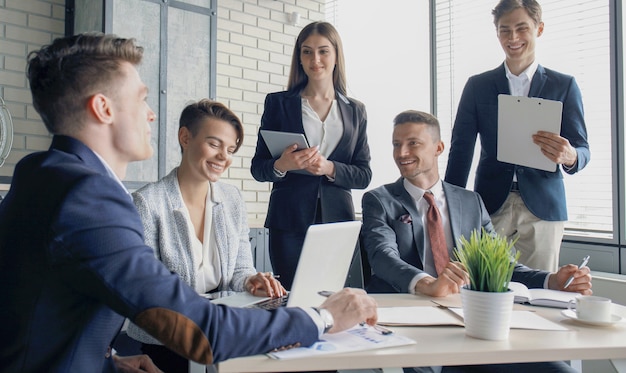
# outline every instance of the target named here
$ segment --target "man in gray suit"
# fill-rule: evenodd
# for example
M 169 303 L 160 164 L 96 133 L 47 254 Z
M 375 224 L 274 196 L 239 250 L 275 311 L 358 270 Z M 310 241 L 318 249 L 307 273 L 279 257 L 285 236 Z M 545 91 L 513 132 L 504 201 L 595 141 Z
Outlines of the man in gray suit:
M 426 226 L 426 212 L 429 206 L 422 196 L 428 191 L 432 192 L 441 214 L 449 257 L 453 258 L 453 248 L 461 236 L 468 238 L 473 230 L 483 228 L 490 233 L 494 232 L 490 218 L 478 193 L 455 186 L 439 179 L 438 158 L 445 148 L 441 140 L 439 122 L 435 117 L 427 113 L 409 110 L 401 113 L 394 119 L 393 142 L 393 156 L 402 177 L 395 182 L 377 188 L 366 193 L 362 199 L 363 215 L 363 240 L 373 272 L 368 288 L 368 292 L 379 292 L 420 293 L 432 296 L 444 296 L 458 292 L 467 279 L 467 275 L 458 262 L 450 261 L 441 274 L 436 272 Z M 513 281 L 522 282 L 530 288 L 546 288 L 591 294 L 591 276 L 587 267 L 580 268 L 570 263 L 554 273 L 532 269 L 522 265 L 517 265 L 513 275 Z M 575 280 L 564 290 L 563 285 L 570 276 L 574 274 Z
M 440 272 L 436 271 L 427 230 L 426 213 L 428 205 L 423 196 L 428 192 L 432 192 L 441 216 L 449 257 L 454 258 L 452 249 L 461 236 L 468 237 L 473 230 L 483 228 L 490 233 L 494 232 L 489 216 L 478 193 L 441 181 L 438 170 L 438 158 L 445 148 L 440 138 L 440 129 L 438 120 L 430 114 L 417 111 L 405 111 L 395 117 L 393 133 L 393 157 L 402 176 L 396 182 L 379 187 L 366 193 L 362 199 L 363 217 L 362 241 L 374 273 L 367 287 L 368 292 L 418 293 L 438 297 L 460 292 L 460 288 L 468 281 L 467 274 L 459 262 L 449 261 Z M 513 281 L 522 282 L 530 288 L 546 288 L 591 294 L 591 276 L 587 267 L 580 268 L 571 264 L 563 266 L 555 273 L 536 270 L 517 264 L 513 276 Z M 444 372 L 491 371 L 553 371 L 557 372 L 570 371 L 570 367 L 561 362 L 540 363 L 462 367 L 444 367 Z M 574 278 L 573 282 L 564 290 L 564 284 L 571 274 Z M 418 370 L 440 370 L 431 367 Z

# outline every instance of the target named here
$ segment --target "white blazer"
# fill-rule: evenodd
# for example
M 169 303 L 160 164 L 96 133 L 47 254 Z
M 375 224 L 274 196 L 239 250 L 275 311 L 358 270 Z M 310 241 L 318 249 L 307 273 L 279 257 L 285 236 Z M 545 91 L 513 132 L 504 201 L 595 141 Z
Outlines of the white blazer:
M 190 231 L 183 211 L 184 205 L 177 178 L 177 167 L 166 176 L 156 182 L 147 185 L 133 193 L 134 202 L 143 222 L 145 243 L 155 250 L 155 255 L 170 270 L 177 273 L 190 287 L 195 287 L 196 279 L 194 257 L 190 240 L 196 233 Z M 222 277 L 218 291 L 244 291 L 245 279 L 257 272 L 253 264 L 245 205 L 238 187 L 221 182 L 211 183 L 212 219 L 217 247 L 221 261 L 220 266 Z M 131 322 L 127 331 L 129 336 L 144 343 L 161 344 Z

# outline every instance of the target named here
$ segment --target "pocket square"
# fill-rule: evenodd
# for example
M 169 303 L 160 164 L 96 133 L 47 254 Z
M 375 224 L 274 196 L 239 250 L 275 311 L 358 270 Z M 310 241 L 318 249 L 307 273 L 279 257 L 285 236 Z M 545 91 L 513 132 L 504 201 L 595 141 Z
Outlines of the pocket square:
M 405 214 L 399 217 L 399 221 L 406 224 L 410 224 L 412 223 L 412 219 L 410 215 L 409 214 Z

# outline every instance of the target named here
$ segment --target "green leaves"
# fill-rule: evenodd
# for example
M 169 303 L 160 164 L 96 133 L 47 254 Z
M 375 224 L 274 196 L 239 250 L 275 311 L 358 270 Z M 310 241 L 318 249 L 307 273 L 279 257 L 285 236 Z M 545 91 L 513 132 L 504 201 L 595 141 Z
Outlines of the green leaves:
M 496 234 L 491 235 L 481 228 L 481 234 L 476 230 L 472 231 L 469 241 L 463 236 L 459 239 L 458 247 L 453 250 L 457 258 L 464 266 L 469 275 L 470 281 L 470 290 L 489 292 L 506 292 L 515 266 L 519 258 L 519 251 L 513 255 L 512 250 L 514 244 L 516 240 L 510 242 L 503 236 Z

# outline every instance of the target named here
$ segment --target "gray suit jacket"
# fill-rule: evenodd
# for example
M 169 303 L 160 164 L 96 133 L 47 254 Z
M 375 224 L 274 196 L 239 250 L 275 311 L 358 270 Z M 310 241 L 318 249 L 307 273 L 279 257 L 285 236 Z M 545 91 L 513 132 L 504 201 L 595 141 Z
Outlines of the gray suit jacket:
M 406 293 L 413 278 L 419 273 L 423 273 L 424 247 L 427 237 L 414 201 L 403 185 L 403 177 L 393 183 L 382 186 L 368 192 L 363 197 L 362 202 L 363 220 L 362 241 L 374 274 L 366 290 L 370 292 L 393 292 Z M 462 236 L 469 238 L 472 230 L 483 227 L 489 232 L 494 232 L 490 218 L 480 197 L 477 193 L 443 182 L 443 188 L 447 203 L 452 235 L 455 242 Z M 533 270 L 522 265 L 517 265 L 512 280 L 521 282 L 532 288 L 542 288 L 548 272 Z
M 183 211 L 184 205 L 177 178 L 177 167 L 162 179 L 145 186 L 133 193 L 133 199 L 143 223 L 146 244 L 155 250 L 155 256 L 165 264 L 168 269 L 176 273 L 193 288 L 196 284 L 196 266 L 191 249 L 190 239 L 195 233 L 190 231 Z M 249 238 L 249 230 L 245 207 L 240 191 L 234 186 L 220 182 L 211 183 L 213 207 L 212 220 L 219 254 L 222 279 L 217 291 L 245 291 L 244 286 L 246 278 L 257 272 L 253 264 Z M 127 330 L 130 336 L 145 343 L 160 344 L 132 323 Z

